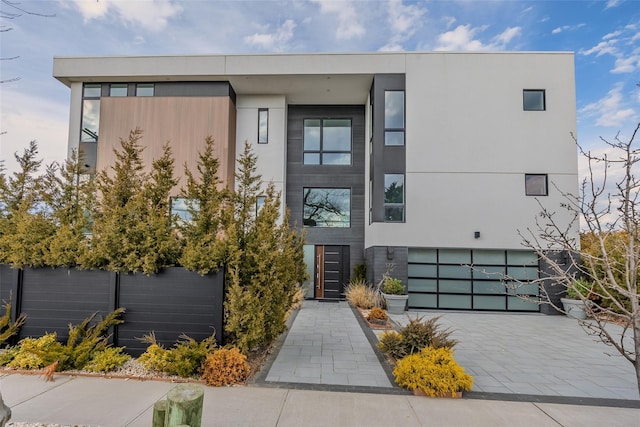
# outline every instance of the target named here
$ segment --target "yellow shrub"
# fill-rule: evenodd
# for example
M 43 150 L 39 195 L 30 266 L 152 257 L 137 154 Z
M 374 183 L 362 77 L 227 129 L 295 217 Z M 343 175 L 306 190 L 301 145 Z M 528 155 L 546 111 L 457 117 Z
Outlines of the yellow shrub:
M 464 368 L 457 364 L 453 358 L 453 350 L 446 348 L 438 348 L 426 347 L 419 352 L 399 360 L 393 372 L 396 383 L 400 386 L 412 390 L 419 389 L 429 396 L 443 396 L 449 394 L 453 396 L 459 391 L 471 391 L 473 384 L 472 376 L 464 372 Z
M 245 381 L 251 371 L 245 355 L 241 354 L 236 347 L 228 349 L 219 349 L 208 355 L 204 363 L 204 368 L 203 379 L 208 385 L 219 386 L 235 384 Z

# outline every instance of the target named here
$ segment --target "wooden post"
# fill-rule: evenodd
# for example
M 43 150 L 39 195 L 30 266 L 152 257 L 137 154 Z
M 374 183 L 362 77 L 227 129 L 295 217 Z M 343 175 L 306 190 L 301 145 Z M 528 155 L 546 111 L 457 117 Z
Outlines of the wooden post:
M 201 422 L 203 405 L 204 391 L 202 386 L 195 384 L 180 384 L 169 391 L 167 398 L 167 410 L 165 416 L 165 427 L 174 427 L 185 424 L 194 427 L 201 427 Z
M 160 400 L 154 403 L 153 414 L 152 427 L 165 427 L 165 420 L 167 405 L 167 400 Z

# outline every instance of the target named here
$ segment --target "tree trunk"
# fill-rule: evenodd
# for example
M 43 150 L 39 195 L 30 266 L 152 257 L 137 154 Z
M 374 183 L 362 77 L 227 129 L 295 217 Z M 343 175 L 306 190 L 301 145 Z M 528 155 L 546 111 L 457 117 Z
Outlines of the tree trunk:
M 175 427 L 179 425 L 188 425 L 192 427 L 201 427 L 201 422 L 203 406 L 204 390 L 202 386 L 194 384 L 180 384 L 169 391 L 167 398 L 167 410 L 165 416 L 165 427 Z

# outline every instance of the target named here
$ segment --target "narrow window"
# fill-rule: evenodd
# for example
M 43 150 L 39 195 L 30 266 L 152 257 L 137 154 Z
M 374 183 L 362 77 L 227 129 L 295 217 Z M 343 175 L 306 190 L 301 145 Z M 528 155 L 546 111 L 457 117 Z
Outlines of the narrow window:
M 352 128 L 352 124 L 350 119 L 304 119 L 303 148 L 303 163 L 306 165 L 351 165 Z
M 83 98 L 100 98 L 101 94 L 101 85 L 99 84 L 85 84 L 83 91 Z
M 114 97 L 126 97 L 128 93 L 128 86 L 125 82 L 125 84 L 111 84 L 110 87 L 109 96 Z
M 98 141 L 99 127 L 100 108 L 101 84 L 86 84 L 83 89 L 82 117 L 80 142 L 92 142 L 94 143 Z
M 546 110 L 545 90 L 532 90 L 524 89 L 523 92 L 523 109 L 526 111 L 542 111 Z
M 404 178 L 404 174 L 385 174 L 384 177 L 385 192 L 384 203 L 384 208 L 385 222 L 405 222 L 405 201 Z
M 525 191 L 527 196 L 548 196 L 548 178 L 547 174 L 525 174 Z
M 384 137 L 385 145 L 390 146 L 403 146 L 405 143 L 405 91 L 396 90 L 394 91 L 385 91 L 385 96 Z
M 197 200 L 180 197 L 171 197 L 171 209 L 170 213 L 172 217 L 175 217 L 178 223 L 188 223 L 192 221 L 193 213 L 194 211 L 198 211 L 199 207 L 199 204 Z
M 258 111 L 258 144 L 268 144 L 268 121 L 269 113 L 268 109 L 264 108 L 260 108 Z
M 147 96 L 154 96 L 155 92 L 153 83 L 140 83 L 136 85 L 136 96 L 142 97 Z
M 266 200 L 266 196 L 262 195 L 256 197 L 256 217 L 264 205 Z
M 350 227 L 350 200 L 351 190 L 347 188 L 303 188 L 303 223 L 305 227 L 315 227 L 346 228 Z

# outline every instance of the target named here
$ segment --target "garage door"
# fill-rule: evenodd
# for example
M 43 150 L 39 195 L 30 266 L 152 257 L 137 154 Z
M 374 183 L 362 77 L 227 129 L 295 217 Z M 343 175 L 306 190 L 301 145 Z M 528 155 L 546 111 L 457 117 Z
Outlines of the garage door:
M 408 259 L 408 272 L 409 308 L 506 311 L 539 311 L 539 305 L 521 298 L 537 299 L 539 295 L 538 285 L 530 282 L 539 278 L 538 258 L 534 252 L 518 250 L 488 250 L 409 248 Z M 504 284 L 509 279 L 516 280 L 508 282 L 516 289 L 507 289 Z

